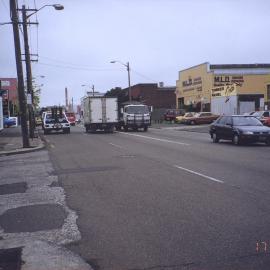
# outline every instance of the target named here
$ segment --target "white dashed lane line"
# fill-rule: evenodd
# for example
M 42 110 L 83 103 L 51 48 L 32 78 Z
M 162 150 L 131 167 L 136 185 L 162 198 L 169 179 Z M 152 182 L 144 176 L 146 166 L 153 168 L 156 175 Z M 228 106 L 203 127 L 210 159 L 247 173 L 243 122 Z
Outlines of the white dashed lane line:
M 119 145 L 111 143 L 108 143 L 111 145 L 118 148 L 123 149 L 123 147 Z
M 189 146 L 190 144 L 185 143 L 176 141 L 168 140 L 167 139 L 163 139 L 152 137 L 141 135 L 129 133 L 121 132 L 117 132 L 124 135 L 126 135 L 133 136 L 147 139 L 159 141 L 163 142 L 176 144 L 180 145 Z
M 217 182 L 223 184 L 224 184 L 224 181 L 217 179 L 213 177 L 208 176 L 192 170 L 176 165 L 173 166 L 181 170 L 189 172 L 189 173 L 197 175 L 212 181 Z

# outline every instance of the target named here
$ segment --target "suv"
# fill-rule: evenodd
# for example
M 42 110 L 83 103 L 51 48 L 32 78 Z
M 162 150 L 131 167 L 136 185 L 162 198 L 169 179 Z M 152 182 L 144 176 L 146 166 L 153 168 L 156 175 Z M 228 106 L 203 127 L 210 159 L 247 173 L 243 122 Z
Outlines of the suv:
M 179 116 L 183 116 L 185 114 L 185 110 L 179 109 L 169 109 L 165 111 L 164 116 L 164 120 L 167 121 L 176 121 L 176 117 Z
M 67 133 L 70 133 L 70 124 L 65 114 L 66 113 L 60 113 L 46 112 L 44 115 L 43 122 L 43 126 L 44 134 L 48 134 L 52 131 Z

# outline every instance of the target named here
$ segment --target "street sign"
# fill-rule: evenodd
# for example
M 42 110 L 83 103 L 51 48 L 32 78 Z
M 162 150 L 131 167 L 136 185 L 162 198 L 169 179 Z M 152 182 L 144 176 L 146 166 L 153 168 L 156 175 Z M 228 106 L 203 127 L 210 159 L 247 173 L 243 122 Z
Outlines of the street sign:
M 31 94 L 27 94 L 27 103 L 28 105 L 32 105 L 32 101 Z

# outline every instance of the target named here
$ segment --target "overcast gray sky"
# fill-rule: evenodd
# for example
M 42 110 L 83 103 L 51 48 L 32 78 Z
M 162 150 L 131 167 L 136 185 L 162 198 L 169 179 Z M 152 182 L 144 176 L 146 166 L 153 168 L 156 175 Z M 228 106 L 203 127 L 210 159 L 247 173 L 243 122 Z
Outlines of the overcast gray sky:
M 180 70 L 205 62 L 213 64 L 260 63 L 270 63 L 270 37 L 269 33 L 270 25 L 270 0 L 264 0 L 116 0 L 18 0 L 20 7 L 23 3 L 33 9 L 35 2 L 38 8 L 46 4 L 63 4 L 65 8 L 61 11 L 56 11 L 51 7 L 45 8 L 38 12 L 37 18 L 39 23 L 39 27 L 31 26 L 30 35 L 31 53 L 39 55 L 38 63 L 33 63 L 33 76 L 37 77 L 37 83 L 42 84 L 41 105 L 45 106 L 49 105 L 64 104 L 64 87 L 68 88 L 70 97 L 77 104 L 87 89 L 81 84 L 94 85 L 97 91 L 104 92 L 117 86 L 124 88 L 128 86 L 127 71 L 121 64 L 111 64 L 112 59 L 124 62 L 130 61 L 131 73 L 131 84 L 142 83 L 163 82 L 167 85 L 175 85 Z M 16 71 L 12 25 L 0 26 L 0 77 L 16 77 Z M 9 0 L 0 0 L 0 22 L 9 22 Z M 35 21 L 37 16 L 33 15 L 30 20 Z M 39 76 L 41 75 L 46 76 L 42 80 Z

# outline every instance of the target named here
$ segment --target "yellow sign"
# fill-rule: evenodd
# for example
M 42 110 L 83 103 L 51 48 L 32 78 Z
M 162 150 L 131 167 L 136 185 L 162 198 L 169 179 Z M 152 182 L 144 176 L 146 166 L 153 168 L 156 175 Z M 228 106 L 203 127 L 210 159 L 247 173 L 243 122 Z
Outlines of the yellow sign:
M 212 97 L 220 97 L 224 96 L 226 97 L 234 95 L 238 95 L 237 94 L 236 84 L 229 84 L 231 85 L 226 85 L 218 87 L 212 88 Z

